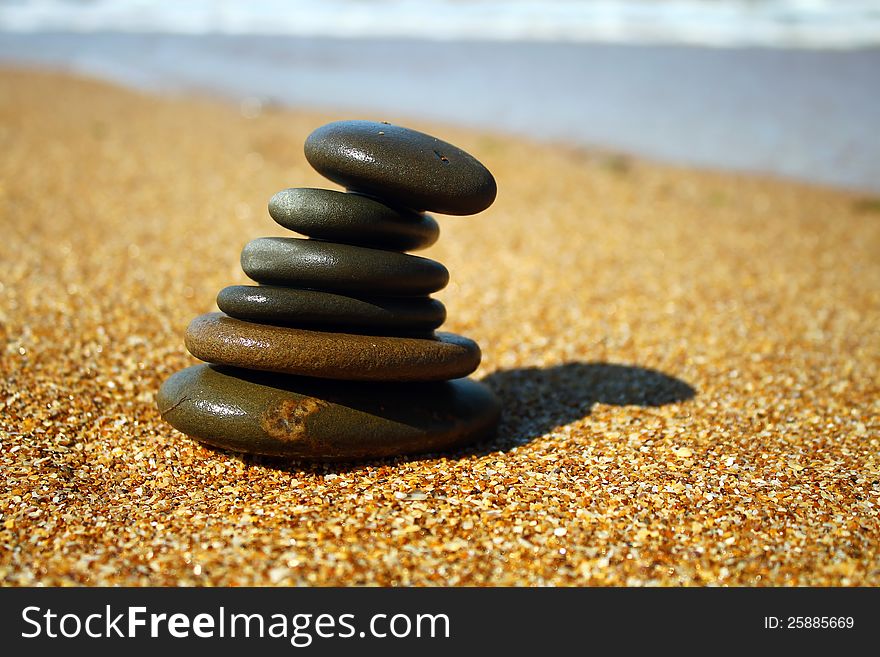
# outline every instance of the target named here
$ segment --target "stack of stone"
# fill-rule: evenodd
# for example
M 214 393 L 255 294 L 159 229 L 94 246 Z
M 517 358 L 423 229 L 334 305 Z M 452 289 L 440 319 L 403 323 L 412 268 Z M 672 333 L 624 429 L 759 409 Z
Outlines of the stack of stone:
M 350 190 L 288 189 L 274 195 L 268 209 L 276 223 L 309 238 L 259 238 L 246 245 L 241 256 L 242 270 L 259 286 L 228 286 L 217 295 L 220 311 L 195 318 L 186 331 L 186 346 L 195 357 L 208 362 L 173 374 L 158 392 L 161 416 L 182 432 L 212 445 L 237 451 L 318 460 L 352 460 L 440 450 L 484 437 L 495 431 L 500 411 L 499 402 L 484 385 L 466 378 L 480 363 L 480 349 L 471 339 L 435 331 L 445 319 L 445 306 L 428 296 L 446 286 L 449 275 L 443 264 L 403 252 L 426 247 L 438 239 L 438 223 L 424 211 L 461 215 L 479 213 L 493 202 L 497 189 L 491 173 L 468 153 L 429 135 L 384 123 L 349 121 L 328 124 L 312 133 L 305 143 L 306 158 L 319 173 Z

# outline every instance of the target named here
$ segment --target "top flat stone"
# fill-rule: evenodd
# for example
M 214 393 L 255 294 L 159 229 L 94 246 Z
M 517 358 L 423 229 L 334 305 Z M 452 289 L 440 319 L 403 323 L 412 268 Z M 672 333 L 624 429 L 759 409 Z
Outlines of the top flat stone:
M 491 205 L 496 195 L 496 183 L 491 173 L 475 158 L 461 149 L 434 137 L 414 130 L 379 122 L 363 121 L 341 121 L 328 124 L 315 130 L 305 141 L 305 156 L 312 166 L 325 177 L 353 191 L 360 192 L 419 211 L 427 210 L 450 215 L 466 215 L 478 213 Z

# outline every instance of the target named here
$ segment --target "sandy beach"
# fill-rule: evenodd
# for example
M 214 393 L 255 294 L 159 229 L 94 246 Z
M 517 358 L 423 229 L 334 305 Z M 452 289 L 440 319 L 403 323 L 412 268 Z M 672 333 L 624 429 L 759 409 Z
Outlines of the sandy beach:
M 0 583 L 14 585 L 880 585 L 880 259 L 880 198 L 769 178 L 672 167 L 605 153 L 406 120 L 475 154 L 493 171 L 500 187 L 497 203 L 477 217 L 440 217 L 441 240 L 424 254 L 447 265 L 452 283 L 438 295 L 449 311 L 444 328 L 478 340 L 484 359 L 476 375 L 500 394 L 506 411 L 497 439 L 460 452 L 419 459 L 327 466 L 249 458 L 204 448 L 160 420 L 153 398 L 164 377 L 196 361 L 183 349 L 183 331 L 193 316 L 215 309 L 214 298 L 223 286 L 247 282 L 238 263 L 240 248 L 253 237 L 285 234 L 265 212 L 271 194 L 288 186 L 331 186 L 309 168 L 301 143 L 316 126 L 340 118 L 401 118 L 268 109 L 258 112 L 215 101 L 150 96 L 85 79 L 8 69 L 0 71 L 0 222 L 0 329 L 5 343 L 0 366 Z

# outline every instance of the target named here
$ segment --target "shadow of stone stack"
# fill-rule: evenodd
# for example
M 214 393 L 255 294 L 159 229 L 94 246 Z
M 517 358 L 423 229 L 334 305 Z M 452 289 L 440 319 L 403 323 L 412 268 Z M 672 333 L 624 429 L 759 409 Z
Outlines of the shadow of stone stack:
M 445 321 L 445 306 L 428 295 L 445 287 L 450 276 L 443 264 L 403 252 L 426 247 L 437 241 L 439 226 L 425 211 L 459 215 L 474 214 L 487 208 L 495 199 L 496 185 L 491 173 L 468 153 L 429 135 L 384 123 L 348 121 L 328 124 L 312 133 L 305 143 L 306 158 L 319 173 L 349 190 L 345 192 L 323 189 L 287 189 L 270 200 L 269 211 L 275 222 L 308 238 L 258 238 L 245 245 L 241 258 L 243 271 L 259 286 L 228 286 L 217 295 L 220 312 L 199 316 L 186 329 L 186 347 L 195 357 L 208 362 L 175 373 L 162 386 L 156 399 L 162 417 L 182 432 L 217 447 L 243 452 L 317 460 L 354 460 L 442 450 L 486 437 L 496 430 L 501 406 L 489 388 L 467 377 L 480 363 L 479 345 L 467 338 L 434 330 Z

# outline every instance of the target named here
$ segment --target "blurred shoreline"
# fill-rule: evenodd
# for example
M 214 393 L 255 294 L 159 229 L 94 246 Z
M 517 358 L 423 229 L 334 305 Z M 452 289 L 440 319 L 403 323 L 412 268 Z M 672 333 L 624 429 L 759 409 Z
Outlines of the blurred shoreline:
M 256 111 L 263 105 L 335 110 L 370 116 L 386 114 L 455 124 L 579 146 L 596 147 L 678 164 L 762 173 L 864 191 L 880 191 L 880 99 L 875 73 L 880 69 L 880 49 L 826 50 L 500 41 L 434 41 L 396 38 L 366 39 L 285 36 L 106 33 L 0 33 L 0 65 L 25 65 L 89 75 L 145 90 L 166 93 L 196 92 L 224 96 Z

